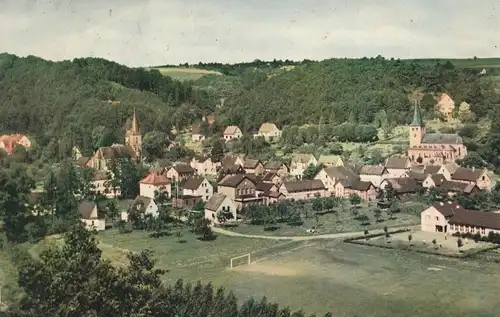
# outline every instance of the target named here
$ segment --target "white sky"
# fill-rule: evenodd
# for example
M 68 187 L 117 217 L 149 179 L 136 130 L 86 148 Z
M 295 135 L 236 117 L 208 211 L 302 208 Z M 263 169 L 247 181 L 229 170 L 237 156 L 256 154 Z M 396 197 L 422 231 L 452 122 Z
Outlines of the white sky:
M 255 59 L 322 59 L 334 57 L 369 57 L 379 55 L 398 58 L 447 57 L 500 57 L 500 1 L 496 0 L 308 0 L 72 0 L 0 0 L 0 52 L 8 52 L 23 56 L 34 55 L 53 60 L 70 59 L 90 56 L 101 57 L 132 66 L 206 62 L 210 61 L 227 62 L 251 61 Z

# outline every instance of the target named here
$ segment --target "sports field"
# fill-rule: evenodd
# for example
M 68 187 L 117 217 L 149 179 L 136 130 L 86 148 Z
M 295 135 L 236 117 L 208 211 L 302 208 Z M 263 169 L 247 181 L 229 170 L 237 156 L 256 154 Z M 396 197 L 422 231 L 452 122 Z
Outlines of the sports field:
M 374 247 L 343 243 L 339 240 L 321 240 L 298 241 L 242 238 L 218 236 L 216 240 L 208 242 L 198 241 L 189 231 L 184 234 L 185 243 L 179 243 L 174 236 L 156 239 L 150 238 L 146 232 L 135 232 L 123 235 L 111 230 L 98 234 L 104 257 L 119 265 L 124 264 L 126 251 L 133 252 L 148 248 L 154 252 L 158 267 L 170 270 L 165 276 L 165 282 L 173 282 L 179 278 L 194 282 L 200 280 L 205 283 L 211 281 L 216 286 L 221 286 L 233 291 L 240 300 L 252 297 L 267 296 L 269 300 L 298 309 L 302 308 L 307 312 L 321 314 L 330 310 L 336 316 L 441 316 L 494 316 L 500 309 L 497 293 L 500 277 L 498 266 L 488 262 L 463 262 L 453 259 L 446 259 L 404 251 L 382 249 Z M 230 258 L 251 252 L 251 264 L 229 268 Z M 32 250 L 38 252 L 40 247 Z

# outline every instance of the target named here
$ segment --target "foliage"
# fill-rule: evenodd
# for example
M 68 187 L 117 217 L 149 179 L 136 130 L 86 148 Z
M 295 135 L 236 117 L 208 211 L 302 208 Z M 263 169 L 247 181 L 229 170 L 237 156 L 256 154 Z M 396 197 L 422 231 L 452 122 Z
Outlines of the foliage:
M 303 175 L 303 179 L 314 179 L 314 178 L 321 169 L 321 165 L 315 165 L 311 164 L 304 170 Z

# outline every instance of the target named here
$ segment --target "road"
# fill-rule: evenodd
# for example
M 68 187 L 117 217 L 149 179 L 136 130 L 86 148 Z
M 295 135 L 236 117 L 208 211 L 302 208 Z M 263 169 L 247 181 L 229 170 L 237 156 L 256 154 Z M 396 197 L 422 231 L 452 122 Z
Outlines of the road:
M 303 241 L 319 239 L 342 239 L 351 237 L 362 236 L 364 235 L 364 231 L 354 232 L 335 233 L 327 234 L 316 235 L 302 236 L 280 236 L 260 235 L 256 235 L 242 234 L 225 229 L 216 227 L 212 227 L 212 231 L 216 233 L 229 236 L 240 237 L 252 238 L 259 239 L 282 240 Z M 420 226 L 407 226 L 393 227 L 389 228 L 389 231 L 394 231 L 407 228 L 414 230 L 418 229 Z M 369 231 L 370 234 L 383 233 L 383 229 L 376 230 Z

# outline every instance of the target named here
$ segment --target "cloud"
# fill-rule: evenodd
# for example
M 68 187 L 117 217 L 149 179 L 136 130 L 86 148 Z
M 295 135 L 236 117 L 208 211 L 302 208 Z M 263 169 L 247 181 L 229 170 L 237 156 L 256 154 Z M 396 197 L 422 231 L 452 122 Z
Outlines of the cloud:
M 365 0 L 290 0 L 286 1 L 256 0 L 237 1 L 227 0 L 157 0 L 99 0 L 73 1 L 0 0 L 0 50 L 24 56 L 35 55 L 54 60 L 91 56 L 102 57 L 133 66 L 141 66 L 187 62 L 210 61 L 234 62 L 276 58 L 301 60 L 305 58 L 320 59 L 335 57 L 357 57 L 382 55 L 395 58 L 500 56 L 500 7 L 495 0 L 482 0 L 480 5 L 467 0 L 410 0 L 406 1 L 388 0 L 380 2 Z

